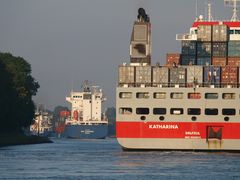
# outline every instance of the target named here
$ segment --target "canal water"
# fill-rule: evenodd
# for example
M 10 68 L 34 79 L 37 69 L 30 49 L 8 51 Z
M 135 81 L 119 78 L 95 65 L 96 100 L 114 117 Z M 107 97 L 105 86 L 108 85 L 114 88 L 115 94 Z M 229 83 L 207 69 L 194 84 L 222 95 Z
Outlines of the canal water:
M 27 145 L 13 146 L 0 148 L 0 179 L 55 179 L 59 180 L 64 179 L 76 180 L 77 179 L 90 180 L 94 179 L 99 180 L 106 179 L 135 180 L 148 179 L 146 180 L 165 179 L 218 179 L 223 180 L 240 179 L 240 154 L 234 153 L 217 153 L 195 152 L 165 152 L 157 151 L 129 152 L 123 151 L 114 138 L 113 139 L 97 140 L 84 140 L 62 139 L 52 139 L 55 143 L 47 144 Z

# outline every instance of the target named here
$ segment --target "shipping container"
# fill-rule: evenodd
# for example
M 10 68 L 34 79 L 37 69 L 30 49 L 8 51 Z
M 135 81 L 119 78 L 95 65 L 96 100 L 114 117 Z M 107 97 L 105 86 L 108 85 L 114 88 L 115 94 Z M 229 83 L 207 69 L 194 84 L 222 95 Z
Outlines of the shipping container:
M 180 64 L 183 65 L 195 65 L 196 63 L 196 56 L 182 55 L 181 56 Z
M 215 66 L 226 66 L 227 64 L 227 57 L 212 57 L 212 65 Z
M 182 41 L 182 55 L 185 55 L 196 56 L 196 51 L 197 47 L 196 45 L 196 41 Z
M 152 70 L 151 66 L 136 66 L 135 74 L 136 82 L 137 83 L 143 83 L 143 84 L 147 83 L 151 83 L 152 79 L 151 81 L 152 77 L 152 73 L 151 68 Z
M 212 45 L 212 56 L 221 57 L 226 57 L 227 55 L 227 50 L 228 50 L 227 46 L 227 42 L 213 42 Z
M 209 85 L 214 85 L 219 86 L 221 82 L 221 67 L 217 66 L 205 66 L 204 69 L 204 84 Z
M 125 84 L 134 83 L 135 81 L 135 77 L 134 79 L 135 73 L 135 67 L 133 66 L 119 66 L 119 83 L 124 83 L 122 84 L 127 83 Z
M 239 79 L 238 75 L 239 71 L 238 73 L 238 67 L 234 66 L 228 66 L 230 65 L 223 67 L 222 66 L 221 75 L 221 81 L 222 85 L 234 85 L 238 83 L 238 77 Z
M 186 84 L 186 68 L 184 67 L 174 67 L 170 68 L 170 84 L 171 86 L 178 85 L 181 87 L 184 87 Z
M 239 66 L 240 68 L 240 57 L 228 57 L 228 59 L 227 64 L 231 66 Z
M 160 84 L 164 86 L 167 86 L 169 81 L 169 68 L 167 67 L 162 67 L 156 66 L 152 68 L 152 75 L 153 73 L 152 80 L 153 84 Z
M 225 42 L 229 40 L 229 27 L 227 25 L 223 24 L 219 25 L 213 25 L 212 30 L 212 41 Z
M 233 57 L 240 57 L 240 41 L 229 41 L 228 44 L 228 56 Z
M 172 66 L 181 64 L 180 63 L 180 54 L 178 53 L 169 53 L 167 54 L 166 55 L 166 62 L 167 66 Z
M 238 67 L 238 84 L 240 88 L 240 67 Z
M 207 66 L 211 65 L 211 57 L 210 56 L 208 57 L 197 57 L 196 64 L 199 65 Z
M 202 25 L 198 26 L 198 31 L 197 40 L 200 41 L 212 41 L 212 26 L 210 25 Z
M 198 84 L 202 84 L 203 82 L 203 66 L 188 66 L 186 67 L 187 71 L 187 82 L 188 86 L 195 84 L 193 83 Z
M 64 111 L 60 111 L 60 117 L 67 117 L 71 115 L 71 112 L 66 110 L 62 110 Z
M 211 56 L 212 52 L 212 47 L 211 42 L 197 42 L 197 56 Z

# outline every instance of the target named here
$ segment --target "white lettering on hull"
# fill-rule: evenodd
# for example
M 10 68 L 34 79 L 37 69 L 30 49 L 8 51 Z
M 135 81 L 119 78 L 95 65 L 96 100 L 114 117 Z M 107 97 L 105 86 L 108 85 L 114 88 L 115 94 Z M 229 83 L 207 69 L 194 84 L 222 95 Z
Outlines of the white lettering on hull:
M 200 139 L 201 138 L 200 133 L 201 132 L 193 131 L 186 131 L 185 134 L 185 139 Z
M 187 131 L 186 130 L 185 135 L 200 135 L 200 132 L 191 131 Z
M 178 125 L 160 125 L 157 124 L 153 125 L 149 125 L 149 129 L 178 129 Z

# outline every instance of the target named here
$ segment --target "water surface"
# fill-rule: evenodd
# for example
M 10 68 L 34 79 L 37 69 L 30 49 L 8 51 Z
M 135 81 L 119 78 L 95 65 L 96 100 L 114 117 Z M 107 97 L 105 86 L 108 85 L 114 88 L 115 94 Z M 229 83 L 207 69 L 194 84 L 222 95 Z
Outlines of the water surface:
M 94 179 L 98 180 L 105 179 L 137 180 L 144 179 L 219 179 L 227 180 L 232 179 L 240 179 L 240 154 L 234 153 L 217 153 L 195 152 L 167 152 L 157 151 L 129 152 L 123 151 L 115 139 L 95 140 L 53 139 L 54 143 L 50 144 L 42 144 L 15 146 L 0 148 L 0 179 L 75 179 L 82 179 L 87 180 Z

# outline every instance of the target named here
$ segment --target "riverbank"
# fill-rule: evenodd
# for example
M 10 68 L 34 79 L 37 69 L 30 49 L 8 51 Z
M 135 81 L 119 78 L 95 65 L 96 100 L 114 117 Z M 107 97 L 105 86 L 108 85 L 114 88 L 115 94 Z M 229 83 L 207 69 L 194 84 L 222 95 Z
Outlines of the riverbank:
M 33 136 L 27 136 L 23 134 L 0 134 L 0 147 L 8 146 L 19 145 L 35 144 L 46 143 L 52 143 L 52 142 L 49 138 L 45 137 Z

